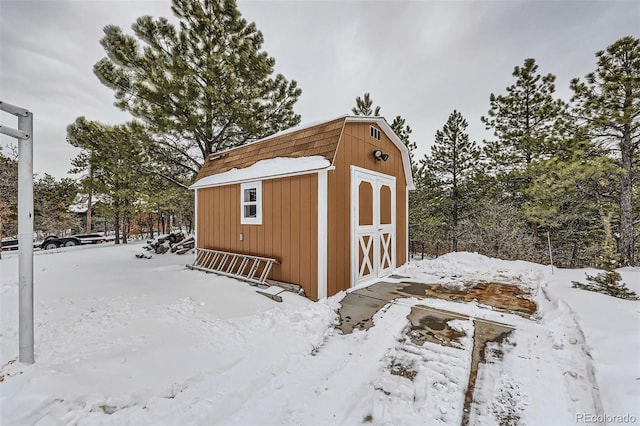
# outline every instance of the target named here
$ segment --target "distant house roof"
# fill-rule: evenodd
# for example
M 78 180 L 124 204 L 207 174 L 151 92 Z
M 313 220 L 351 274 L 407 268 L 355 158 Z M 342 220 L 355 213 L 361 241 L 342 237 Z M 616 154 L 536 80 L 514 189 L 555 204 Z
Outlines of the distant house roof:
M 74 213 L 86 213 L 88 209 L 88 194 L 77 193 L 72 203 L 68 206 L 68 211 Z M 112 199 L 108 196 L 103 194 L 94 194 L 92 198 L 92 204 L 94 205 L 98 203 L 110 203 Z
M 205 161 L 197 176 L 195 183 L 191 187 L 192 189 L 206 186 L 223 184 L 240 181 L 239 176 L 250 175 L 256 178 L 274 176 L 284 173 L 281 169 L 279 173 L 269 173 L 253 176 L 257 170 L 266 170 L 264 160 L 309 157 L 315 157 L 315 168 L 309 169 L 309 162 L 296 162 L 296 166 L 291 161 L 286 165 L 290 167 L 300 167 L 313 170 L 329 167 L 334 161 L 344 126 L 348 122 L 368 122 L 378 124 L 385 133 L 402 153 L 406 180 L 409 188 L 413 188 L 413 182 L 407 148 L 394 132 L 384 118 L 367 116 L 342 116 L 331 120 L 309 123 L 288 129 L 248 144 L 211 154 Z M 263 163 L 255 170 L 242 174 L 234 173 L 239 170 L 248 168 L 259 162 Z M 216 179 L 206 178 L 211 176 L 225 174 Z M 325 166 L 321 165 L 321 158 L 328 160 Z

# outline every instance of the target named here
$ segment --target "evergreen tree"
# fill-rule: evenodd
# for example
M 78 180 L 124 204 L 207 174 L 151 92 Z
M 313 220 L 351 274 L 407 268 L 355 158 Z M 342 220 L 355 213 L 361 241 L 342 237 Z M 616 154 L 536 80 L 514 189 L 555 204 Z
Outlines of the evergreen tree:
M 534 178 L 529 167 L 535 162 L 548 159 L 555 149 L 562 132 L 565 128 L 566 106 L 564 102 L 554 99 L 555 85 L 555 76 L 551 74 L 541 76 L 538 72 L 538 67 L 533 58 L 527 58 L 522 67 L 516 66 L 512 74 L 517 79 L 514 84 L 506 88 L 507 95 L 490 94 L 490 109 L 487 117 L 480 117 L 487 129 L 493 129 L 496 140 L 487 142 L 484 151 L 484 156 L 488 161 L 488 166 L 495 177 L 495 183 L 519 210 L 523 203 L 527 202 L 526 190 Z M 538 236 L 538 224 L 528 223 L 534 238 Z
M 17 234 L 18 177 L 18 164 L 15 156 L 4 156 L 0 150 L 0 237 L 13 236 Z
M 141 17 L 132 25 L 134 36 L 124 34 L 121 28 L 113 25 L 106 25 L 101 43 L 108 55 L 95 64 L 94 72 L 104 84 L 114 90 L 117 106 L 143 121 L 155 136 L 154 142 L 159 146 L 155 153 L 164 155 L 184 173 L 196 174 L 207 155 L 219 150 L 239 145 L 290 127 L 300 122 L 300 116 L 294 113 L 293 106 L 302 92 L 295 81 L 288 82 L 280 73 L 273 78 L 275 60 L 262 51 L 263 36 L 254 23 L 249 23 L 241 17 L 234 0 L 172 0 L 172 10 L 179 21 L 177 29 L 165 18 Z
M 487 130 L 493 129 L 496 140 L 487 143 L 487 154 L 499 170 L 522 170 L 534 161 L 546 158 L 553 151 L 559 123 L 565 109 L 565 104 L 561 101 L 553 98 L 555 76 L 551 74 L 541 77 L 534 59 L 527 58 L 523 67 L 516 66 L 512 74 L 516 79 L 516 83 L 506 88 L 507 95 L 490 94 L 490 109 L 487 117 L 481 117 L 481 121 L 486 125 Z
M 446 231 L 441 212 L 434 207 L 439 205 L 433 201 L 439 198 L 440 187 L 434 183 L 433 174 L 428 170 L 421 167 L 415 160 L 414 153 L 417 148 L 416 142 L 411 140 L 412 129 L 403 117 L 399 115 L 394 118 L 390 127 L 404 144 L 408 150 L 415 190 L 409 192 L 409 231 L 411 240 L 421 243 L 429 241 L 436 244 L 447 239 L 444 236 Z M 366 99 L 369 94 L 365 94 Z M 377 110 L 379 114 L 379 106 Z
M 409 125 L 406 124 L 406 120 L 399 115 L 394 118 L 394 119 L 390 127 L 391 127 L 394 132 L 402 141 L 407 148 L 409 153 L 409 157 L 411 165 L 412 173 L 415 177 L 417 165 L 414 160 L 414 152 L 417 147 L 416 142 L 410 140 L 411 136 L 412 130 Z
M 79 186 L 75 180 L 68 178 L 64 178 L 59 181 L 49 174 L 45 174 L 42 178 L 37 179 L 34 183 L 34 230 L 47 234 L 64 235 L 67 230 L 77 228 L 80 224 L 79 218 L 73 213 L 69 211 L 69 207 L 78 191 Z
M 458 238 L 460 233 L 459 224 L 463 212 L 468 209 L 468 203 L 470 196 L 468 184 L 477 171 L 477 168 L 480 152 L 475 142 L 470 141 L 466 132 L 468 125 L 462 114 L 455 110 L 450 115 L 442 130 L 436 132 L 434 144 L 431 149 L 431 156 L 424 159 L 424 165 L 433 173 L 443 189 L 445 194 L 442 207 L 446 213 L 450 231 L 453 251 L 458 251 Z
M 91 170 L 90 179 L 85 178 L 82 182 L 85 187 L 89 186 L 94 192 L 107 195 L 111 201 L 110 209 L 107 213 L 113 215 L 116 233 L 116 244 L 120 244 L 120 234 L 122 229 L 122 242 L 127 243 L 127 230 L 135 209 L 135 204 L 138 200 L 146 177 L 140 170 L 140 165 L 146 160 L 143 142 L 145 135 L 140 125 L 134 122 L 128 124 L 111 126 L 88 120 L 80 116 L 73 125 L 68 126 L 67 130 L 68 140 L 73 145 L 83 150 L 72 162 L 73 167 L 72 172 L 76 173 Z
M 365 92 L 363 98 L 356 96 L 356 106 L 352 110 L 353 114 L 357 116 L 380 116 L 380 106 L 376 106 L 375 109 L 372 109 L 373 102 L 368 92 Z
M 445 213 L 441 207 L 444 194 L 439 182 L 435 176 L 422 161 L 414 174 L 415 190 L 409 192 L 409 231 L 411 241 L 415 241 L 421 243 L 426 243 L 427 252 L 439 253 L 438 247 L 446 245 L 447 239 L 447 227 Z
M 623 265 L 633 265 L 635 252 L 634 241 L 634 221 L 639 222 L 640 214 L 637 207 L 635 213 L 633 205 L 633 191 L 638 178 L 640 139 L 640 40 L 632 37 L 624 37 L 602 51 L 596 52 L 597 62 L 597 70 L 587 75 L 584 82 L 579 79 L 572 80 L 571 87 L 574 92 L 573 101 L 575 114 L 583 120 L 590 132 L 591 137 L 612 153 L 621 172 L 619 176 L 619 207 L 620 211 L 618 251 Z
M 156 175 L 152 175 L 144 182 L 143 189 L 144 194 L 141 194 L 141 211 L 151 212 L 155 212 L 158 232 L 167 228 L 170 218 L 174 218 L 173 225 L 182 229 L 186 229 L 189 233 L 193 228 L 194 208 L 192 191 L 175 185 L 167 186 L 164 179 Z
M 587 275 L 587 280 L 591 284 L 586 284 L 574 281 L 572 283 L 574 288 L 578 288 L 610 295 L 619 298 L 630 300 L 638 300 L 636 293 L 628 289 L 622 281 L 622 276 L 615 270 L 619 265 L 620 255 L 615 252 L 615 242 L 611 230 L 611 214 L 608 214 L 603 221 L 605 233 L 605 238 L 603 244 L 603 253 L 598 259 L 598 266 L 606 271 L 593 276 Z
M 551 159 L 534 164 L 530 168 L 530 173 L 535 177 L 531 185 L 527 190 L 528 201 L 523 206 L 525 216 L 528 220 L 541 226 L 549 231 L 553 231 L 555 252 L 554 259 L 558 264 L 575 267 L 579 264 L 587 264 L 599 249 L 598 244 L 594 244 L 599 237 L 605 212 L 613 207 L 616 192 L 615 187 L 618 171 L 610 158 L 603 155 L 601 150 L 592 142 L 583 138 L 579 133 L 575 138 L 565 142 L 562 149 L 558 150 Z

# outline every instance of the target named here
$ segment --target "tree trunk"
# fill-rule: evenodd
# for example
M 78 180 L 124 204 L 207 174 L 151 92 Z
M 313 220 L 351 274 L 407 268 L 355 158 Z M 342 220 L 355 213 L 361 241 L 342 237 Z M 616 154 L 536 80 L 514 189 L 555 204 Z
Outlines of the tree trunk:
M 92 231 L 92 190 L 91 188 L 88 192 L 88 205 L 86 219 L 86 233 L 91 235 Z M 91 184 L 93 184 L 93 167 L 89 164 L 90 180 Z
M 161 227 L 162 223 L 161 222 L 161 218 L 162 216 L 159 205 L 157 207 L 157 218 L 156 222 L 157 226 L 157 231 L 158 235 L 161 235 L 163 231 L 163 230 Z
M 114 228 L 115 236 L 115 244 L 120 244 L 120 215 L 119 208 L 116 208 L 115 214 L 114 218 L 115 218 Z
M 454 200 L 454 204 L 452 222 L 452 246 L 453 252 L 457 252 L 458 250 L 458 209 L 459 209 L 457 200 Z
M 620 177 L 620 223 L 619 234 L 620 234 L 618 251 L 620 255 L 620 262 L 621 266 L 634 266 L 633 224 L 632 194 L 633 190 L 632 173 L 632 151 L 631 130 L 629 125 L 625 125 L 624 128 L 620 146 L 622 166 L 623 171 Z
M 128 237 L 130 230 L 130 219 L 129 204 L 130 204 L 128 199 L 125 199 L 124 202 L 125 211 L 124 212 L 123 222 L 122 241 L 123 245 L 128 243 Z
M 128 243 L 128 235 L 130 231 L 130 221 L 129 214 L 125 213 L 123 221 L 122 241 L 123 245 Z
M 532 222 L 531 221 L 530 225 L 533 238 L 536 240 L 539 238 L 538 229 L 538 225 Z
M 572 269 L 576 267 L 578 250 L 578 241 L 576 240 L 573 242 L 572 253 L 569 266 Z
M 90 189 L 88 196 L 88 206 L 86 216 L 86 233 L 89 234 L 92 232 L 92 192 Z
M 624 171 L 620 177 L 620 205 L 619 244 L 620 262 L 621 266 L 634 266 L 633 228 L 632 203 L 632 181 L 630 173 Z

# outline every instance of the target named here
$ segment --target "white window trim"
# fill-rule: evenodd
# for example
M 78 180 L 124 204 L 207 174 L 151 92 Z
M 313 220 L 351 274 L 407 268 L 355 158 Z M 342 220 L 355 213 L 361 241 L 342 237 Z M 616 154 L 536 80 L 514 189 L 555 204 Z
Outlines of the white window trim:
M 240 185 L 240 208 L 241 224 L 246 225 L 262 225 L 262 181 L 256 181 L 244 183 Z M 245 217 L 245 206 L 248 205 L 254 204 L 254 202 L 244 202 L 244 191 L 247 189 L 251 189 L 256 188 L 256 218 L 249 218 Z

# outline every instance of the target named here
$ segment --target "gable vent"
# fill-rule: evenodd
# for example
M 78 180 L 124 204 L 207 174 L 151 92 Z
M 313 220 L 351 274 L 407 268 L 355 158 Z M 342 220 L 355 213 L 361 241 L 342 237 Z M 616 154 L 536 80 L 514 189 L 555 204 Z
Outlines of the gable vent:
M 372 126 L 370 126 L 370 136 L 375 139 L 378 140 L 382 139 L 381 138 L 381 131 L 378 129 Z

